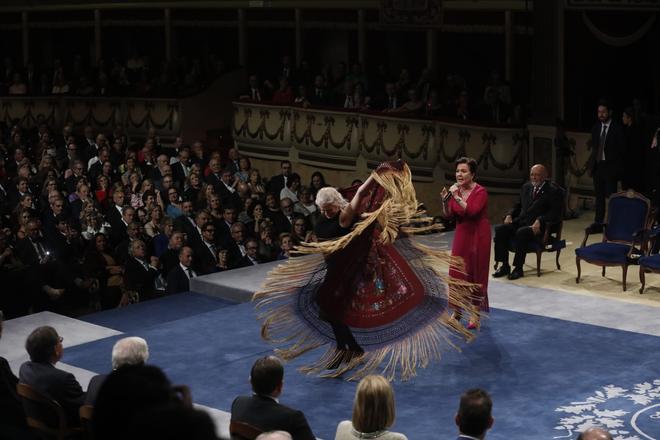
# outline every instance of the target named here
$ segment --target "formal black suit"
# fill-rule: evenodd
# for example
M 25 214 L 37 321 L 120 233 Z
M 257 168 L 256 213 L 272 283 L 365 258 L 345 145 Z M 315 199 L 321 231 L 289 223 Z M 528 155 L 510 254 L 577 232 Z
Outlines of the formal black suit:
M 215 269 L 217 262 L 217 255 L 213 255 L 213 254 L 206 244 L 207 243 L 203 242 L 197 243 L 197 247 L 193 247 L 193 267 L 195 271 L 199 274 L 203 275 L 213 273 Z
M 234 267 L 235 268 L 250 267 L 256 265 L 263 263 L 262 262 L 258 256 L 255 261 L 252 260 L 246 255 L 244 256 L 238 260 Z
M 93 377 L 90 381 L 87 388 L 85 402 L 84 404 L 94 406 L 98 393 L 101 387 L 108 376 L 108 374 L 100 374 Z
M 290 433 L 294 440 L 314 440 L 315 438 L 302 411 L 296 410 L 276 402 L 272 397 L 257 395 L 251 396 L 240 396 L 236 398 L 232 404 L 231 411 L 231 420 L 247 423 L 256 427 L 264 431 L 281 430 Z
M 124 284 L 127 290 L 131 290 L 139 292 L 141 298 L 153 296 L 155 288 L 154 283 L 159 274 L 159 271 L 150 266 L 146 268 L 133 257 L 129 257 L 124 266 Z
M 181 264 L 177 264 L 169 273 L 167 277 L 167 293 L 170 294 L 186 292 L 190 291 L 189 282 L 189 278 L 182 268 Z
M 626 141 L 624 132 L 622 126 L 611 120 L 603 124 L 599 122 L 592 127 L 591 135 L 592 145 L 592 162 L 593 166 L 592 171 L 596 196 L 595 217 L 594 222 L 602 225 L 605 213 L 605 202 L 606 198 L 617 190 L 617 183 L 621 179 L 621 175 L 625 161 L 626 147 Z M 607 126 L 604 145 L 602 147 L 600 141 L 602 133 L 603 125 Z M 599 153 L 603 153 L 603 155 L 599 157 Z
M 495 261 L 508 265 L 509 242 L 515 237 L 516 248 L 513 266 L 521 269 L 525 261 L 526 251 L 529 242 L 537 238 L 532 231 L 531 225 L 538 219 L 541 224 L 541 237 L 544 232 L 547 223 L 559 221 L 561 216 L 563 200 L 563 190 L 547 179 L 538 190 L 535 197 L 534 192 L 534 186 L 529 182 L 525 183 L 521 190 L 520 197 L 508 214 L 512 217 L 512 224 L 501 224 L 495 226 Z
M 267 191 L 274 194 L 279 198 L 281 191 L 285 186 L 285 180 L 284 175 L 278 174 L 269 179 L 267 185 Z
M 235 188 L 233 192 L 220 180 L 219 186 L 215 187 L 216 192 L 219 196 L 223 207 L 233 207 L 240 211 L 242 205 L 242 201 Z
M 179 185 L 182 189 L 185 182 L 186 176 L 186 174 L 184 170 L 184 166 L 181 162 L 177 162 L 171 165 L 171 167 L 173 180 L 179 183 Z M 190 173 L 188 170 L 188 174 Z
M 19 396 L 17 395 L 16 386 L 18 382 L 18 378 L 12 372 L 6 359 L 0 357 L 0 427 L 4 426 L 25 427 L 25 417 Z
M 28 385 L 40 393 L 58 402 L 63 408 L 67 416 L 69 424 L 74 426 L 80 424 L 79 413 L 79 408 L 84 404 L 85 396 L 81 386 L 72 374 L 62 370 L 58 369 L 50 363 L 45 363 L 28 361 L 21 365 L 19 373 L 20 382 Z

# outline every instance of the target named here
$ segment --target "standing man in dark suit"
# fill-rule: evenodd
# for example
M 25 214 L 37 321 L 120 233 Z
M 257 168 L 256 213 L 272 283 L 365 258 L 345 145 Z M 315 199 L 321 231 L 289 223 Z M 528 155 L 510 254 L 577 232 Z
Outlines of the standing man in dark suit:
M 530 170 L 530 181 L 524 184 L 521 191 L 519 200 L 504 218 L 504 223 L 495 226 L 494 246 L 495 250 L 495 262 L 503 265 L 492 275 L 497 278 L 508 275 L 508 279 L 514 280 L 523 277 L 523 267 L 529 242 L 542 236 L 548 222 L 555 222 L 560 220 L 563 200 L 563 191 L 547 179 L 547 170 L 542 164 L 535 164 Z M 509 244 L 512 239 L 515 239 L 516 247 L 512 272 L 508 262 Z
M 180 249 L 179 256 L 179 263 L 171 270 L 167 276 L 167 293 L 170 294 L 185 292 L 190 291 L 189 281 L 197 275 L 192 268 L 193 250 L 190 246 L 184 246 Z
M 592 232 L 602 232 L 602 225 L 604 220 L 606 200 L 611 194 L 617 191 L 617 185 L 621 177 L 622 166 L 624 162 L 626 151 L 626 143 L 624 131 L 621 125 L 612 120 L 611 109 L 608 103 L 602 101 L 598 104 L 597 111 L 598 122 L 593 125 L 591 134 L 592 146 L 592 173 L 596 198 L 595 215 L 594 222 L 590 228 Z
M 22 364 L 19 371 L 20 382 L 28 385 L 40 393 L 58 402 L 63 408 L 66 414 L 69 425 L 75 426 L 80 424 L 79 409 L 84 403 L 85 395 L 80 384 L 71 373 L 56 368 L 55 364 L 61 359 L 64 351 L 62 344 L 63 340 L 52 326 L 42 326 L 34 330 L 27 338 L 25 346 L 31 360 Z
M 288 178 L 290 178 L 292 174 L 292 166 L 291 162 L 287 160 L 283 160 L 281 163 L 281 173 L 272 177 L 267 184 L 267 191 L 276 195 L 279 196 L 280 192 L 286 185 Z
M 459 408 L 454 420 L 460 432 L 458 439 L 483 440 L 486 436 L 487 431 L 491 428 L 494 422 L 492 415 L 492 401 L 489 395 L 486 391 L 479 389 L 472 389 L 467 391 L 461 396 Z
M 282 393 L 284 372 L 282 363 L 276 356 L 267 356 L 257 360 L 254 364 L 250 374 L 250 381 L 252 386 L 253 396 L 238 396 L 231 405 L 231 420 L 247 423 L 265 431 L 281 430 L 290 433 L 294 440 L 312 440 L 316 439 L 308 424 L 304 415 L 301 411 L 290 408 L 279 403 L 279 398 Z

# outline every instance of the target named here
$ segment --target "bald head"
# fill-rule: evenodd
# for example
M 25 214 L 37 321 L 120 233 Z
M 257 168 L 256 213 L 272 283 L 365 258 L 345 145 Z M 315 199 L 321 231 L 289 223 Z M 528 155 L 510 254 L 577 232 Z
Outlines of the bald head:
M 266 432 L 259 435 L 256 439 L 257 440 L 292 440 L 292 437 L 288 432 L 284 431 L 272 431 L 270 432 Z
M 612 437 L 609 432 L 601 428 L 592 427 L 588 429 L 583 432 L 578 436 L 578 440 L 612 440 Z
M 536 164 L 531 167 L 530 172 L 530 182 L 535 186 L 542 185 L 543 181 L 547 179 L 548 175 L 547 170 L 544 165 L 540 164 Z

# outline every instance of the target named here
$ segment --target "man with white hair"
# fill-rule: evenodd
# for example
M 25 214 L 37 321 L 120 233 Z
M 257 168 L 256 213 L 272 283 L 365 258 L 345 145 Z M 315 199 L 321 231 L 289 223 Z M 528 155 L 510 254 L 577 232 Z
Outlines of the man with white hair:
M 118 340 L 113 347 L 112 354 L 112 369 L 115 370 L 127 365 L 144 365 L 149 357 L 149 350 L 146 340 L 140 337 L 127 337 Z M 85 405 L 93 405 L 100 389 L 108 374 L 100 374 L 95 376 L 90 380 L 87 391 Z
M 265 432 L 257 436 L 255 440 L 292 440 L 292 436 L 288 432 L 284 431 L 272 431 L 268 432 Z

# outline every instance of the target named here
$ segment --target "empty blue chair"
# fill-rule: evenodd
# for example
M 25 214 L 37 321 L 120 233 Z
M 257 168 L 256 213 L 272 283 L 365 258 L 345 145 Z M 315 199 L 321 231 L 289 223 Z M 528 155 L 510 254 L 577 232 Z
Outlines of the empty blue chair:
M 602 266 L 602 276 L 605 276 L 606 266 L 622 266 L 623 278 L 623 290 L 626 291 L 626 279 L 628 266 L 635 263 L 635 257 L 639 257 L 643 250 L 635 248 L 636 236 L 650 226 L 651 212 L 649 199 L 633 191 L 626 191 L 614 194 L 609 198 L 607 206 L 607 223 L 603 225 L 603 235 L 602 242 L 586 245 L 589 234 L 594 233 L 587 228 L 581 247 L 575 250 L 576 256 L 577 274 L 576 283 L 580 283 L 581 269 L 580 262 L 583 260 L 591 264 Z

